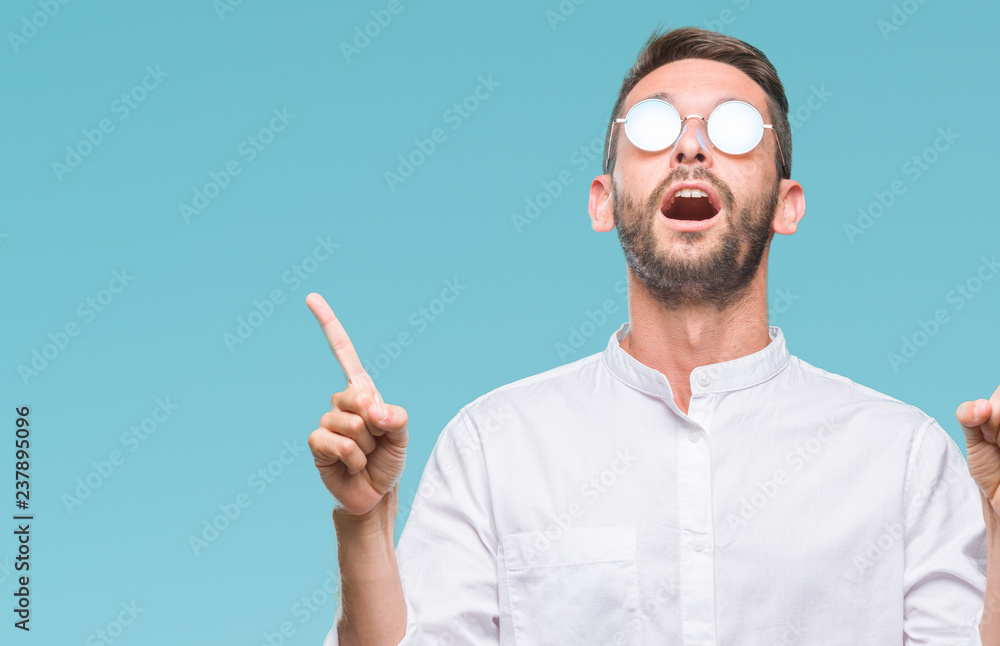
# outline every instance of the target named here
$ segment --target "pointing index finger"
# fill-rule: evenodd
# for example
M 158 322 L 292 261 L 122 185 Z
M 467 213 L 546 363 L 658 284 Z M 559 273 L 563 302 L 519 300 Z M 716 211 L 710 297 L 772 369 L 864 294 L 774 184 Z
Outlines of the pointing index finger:
M 314 292 L 309 294 L 306 298 L 306 304 L 312 312 L 320 325 L 333 353 L 344 371 L 349 383 L 367 382 L 373 383 L 364 368 L 349 337 L 339 321 L 323 297 L 319 294 Z

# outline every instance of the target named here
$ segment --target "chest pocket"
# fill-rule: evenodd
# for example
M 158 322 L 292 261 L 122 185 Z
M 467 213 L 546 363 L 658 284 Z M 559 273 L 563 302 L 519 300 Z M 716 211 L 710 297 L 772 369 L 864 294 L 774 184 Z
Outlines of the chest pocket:
M 635 528 L 622 525 L 564 529 L 555 539 L 543 532 L 529 532 L 506 535 L 502 541 L 509 606 L 511 610 L 515 643 L 519 646 L 640 644 L 640 599 L 638 590 Z

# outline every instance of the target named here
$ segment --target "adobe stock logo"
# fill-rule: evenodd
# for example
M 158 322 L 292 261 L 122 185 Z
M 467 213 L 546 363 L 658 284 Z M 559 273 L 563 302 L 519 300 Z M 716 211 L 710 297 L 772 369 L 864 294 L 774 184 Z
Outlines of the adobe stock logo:
M 394 173 L 391 169 L 384 172 L 384 178 L 390 191 L 395 192 L 397 186 L 403 183 L 414 174 L 417 169 L 424 165 L 447 140 L 448 136 L 443 128 L 437 127 L 429 133 L 430 137 L 413 139 L 414 147 L 405 155 L 397 155 L 398 164 Z M 478 76 L 478 83 L 470 93 L 443 111 L 441 119 L 446 124 L 450 124 L 451 130 L 456 131 L 487 101 L 491 98 L 501 83 L 494 80 L 492 74 Z
M 569 17 L 574 14 L 578 6 L 582 5 L 587 0 L 561 0 L 558 5 L 551 9 L 545 11 L 544 16 L 552 32 L 556 31 L 558 25 L 566 22 Z
M 81 506 L 114 475 L 116 469 L 124 465 L 130 454 L 135 452 L 144 445 L 175 412 L 180 406 L 171 401 L 170 397 L 156 398 L 155 405 L 149 415 L 120 434 L 120 443 L 129 449 L 127 453 L 117 449 L 109 452 L 105 460 L 91 461 L 90 465 L 93 469 L 75 480 L 76 488 L 71 492 L 62 493 L 61 499 L 68 514 L 72 514 L 76 508 Z
M 951 322 L 951 313 L 945 308 L 936 308 L 931 317 L 918 319 L 915 330 L 907 335 L 900 336 L 899 352 L 887 352 L 887 359 L 894 372 L 898 373 L 901 366 L 907 364 L 916 357 L 920 350 L 928 345 L 930 341 L 940 333 L 944 326 Z M 987 284 L 1000 272 L 1000 263 L 995 253 L 989 257 L 984 255 L 980 259 L 980 264 L 976 271 L 963 282 L 956 283 L 953 289 L 949 290 L 944 297 L 945 302 L 951 305 L 952 312 L 959 312 L 982 291 Z
M 80 336 L 83 327 L 71 319 L 54 333 L 48 332 L 49 342 L 42 345 L 40 350 L 32 347 L 30 362 L 17 365 L 18 375 L 26 386 L 30 379 L 38 377 L 70 344 L 72 339 Z M 113 270 L 106 287 L 99 290 L 92 296 L 88 296 L 78 304 L 75 311 L 85 325 L 93 322 L 135 278 L 123 267 L 121 271 Z
M 541 191 L 525 198 L 523 210 L 511 213 L 510 218 L 516 232 L 520 235 L 526 227 L 535 221 L 562 195 L 568 193 L 567 187 L 574 182 L 575 176 L 580 174 L 595 166 L 601 170 L 604 159 L 604 124 L 597 127 L 602 133 L 579 146 L 568 156 L 567 163 L 568 167 L 551 176 L 551 180 L 544 180 L 540 182 Z
M 719 14 L 717 19 L 706 19 L 703 23 L 704 28 L 711 31 L 724 32 L 725 26 L 732 25 L 736 20 L 740 14 L 735 13 L 730 9 L 723 9 Z M 740 12 L 746 11 L 751 4 L 751 0 L 731 0 L 732 4 L 736 5 Z
M 62 183 L 65 175 L 72 173 L 92 154 L 102 145 L 107 136 L 115 131 L 117 125 L 110 117 L 104 117 L 98 121 L 95 128 L 82 128 L 81 133 L 82 137 L 76 142 L 65 147 L 66 152 L 61 161 L 57 160 L 52 162 L 51 166 L 57 180 Z M 162 70 L 159 65 L 145 67 L 145 74 L 140 81 L 127 91 L 122 93 L 110 103 L 109 109 L 117 118 L 119 123 L 126 120 L 161 84 L 170 74 Z
M 568 357 L 584 347 L 588 340 L 600 331 L 603 327 L 619 309 L 618 302 L 627 299 L 627 283 L 623 280 L 618 280 L 614 286 L 614 292 L 618 295 L 617 299 L 606 298 L 599 308 L 586 310 L 582 321 L 568 329 L 569 334 L 564 342 L 557 342 L 554 346 L 560 360 L 565 362 Z
M 546 551 L 561 538 L 590 507 L 613 489 L 621 478 L 627 479 L 627 475 L 640 460 L 638 456 L 630 454 L 627 450 L 616 450 L 613 459 L 607 467 L 592 476 L 579 488 L 579 497 L 585 500 L 585 505 L 575 500 L 565 507 L 565 511 L 550 514 L 551 521 L 536 537 L 530 548 L 526 549 L 523 556 L 526 564 L 537 565 L 541 554 Z
M 134 597 L 129 603 L 123 602 L 119 604 L 122 610 L 118 611 L 117 618 L 110 621 L 101 628 L 90 634 L 85 643 L 89 646 L 99 644 L 111 644 L 121 637 L 126 627 L 132 625 L 137 617 L 144 612 L 144 608 L 138 606 Z
M 810 93 L 804 102 L 794 109 L 789 111 L 788 117 L 791 131 L 794 133 L 805 123 L 811 119 L 815 113 L 819 111 L 834 94 L 834 93 L 825 89 L 825 84 L 820 84 L 819 87 L 813 84 L 810 88 Z
M 309 452 L 296 439 L 290 443 L 284 440 L 278 456 L 250 474 L 246 480 L 247 486 L 253 489 L 253 494 L 241 491 L 232 498 L 216 505 L 219 512 L 208 519 L 204 519 L 199 532 L 188 536 L 189 546 L 196 557 L 213 544 L 240 518 L 242 514 L 254 501 L 254 493 L 259 498 L 279 477 L 289 469 L 301 454 Z
M 262 300 L 254 299 L 252 310 L 244 316 L 237 317 L 235 328 L 222 332 L 222 339 L 231 355 L 254 335 L 255 331 L 274 315 L 278 307 L 286 302 L 286 295 L 282 288 L 275 288 Z M 316 236 L 317 245 L 311 254 L 307 255 L 284 271 L 281 276 L 281 282 L 289 287 L 289 291 L 295 292 L 309 277 L 317 272 L 322 264 L 332 257 L 334 252 L 341 245 L 332 241 L 330 236 Z
M 928 0 L 905 0 L 900 4 L 893 4 L 888 20 L 884 19 L 878 19 L 876 25 L 884 41 L 888 41 L 891 33 L 898 32 L 902 26 L 908 22 L 911 16 L 915 15 L 919 10 Z
M 232 158 L 218 171 L 208 172 L 209 181 L 201 186 L 192 189 L 191 203 L 183 202 L 178 203 L 178 210 L 185 223 L 189 224 L 194 216 L 201 215 L 210 205 L 232 182 L 234 177 L 242 173 L 243 169 L 238 159 Z M 250 164 L 274 141 L 278 133 L 283 132 L 296 117 L 286 106 L 280 109 L 272 108 L 272 115 L 267 124 L 242 140 L 236 147 L 236 151 L 243 159 L 245 164 Z
M 7 34 L 10 43 L 15 54 L 19 53 L 21 47 L 34 37 L 59 13 L 61 6 L 68 4 L 71 0 L 39 0 L 37 6 L 41 9 L 31 14 L 30 19 L 28 15 L 22 16 L 19 34 L 12 31 Z
M 853 244 L 857 238 L 865 234 L 873 225 L 878 218 L 882 217 L 908 189 L 901 179 L 892 180 L 887 190 L 877 190 L 873 192 L 874 199 L 866 205 L 857 207 L 857 216 L 854 223 L 848 222 L 843 223 L 843 230 L 849 242 Z M 914 155 L 901 166 L 901 173 L 910 177 L 911 183 L 917 182 L 940 158 L 942 154 L 950 149 L 962 135 L 953 132 L 950 126 L 946 128 L 937 127 L 937 137 L 918 154 Z
M 836 438 L 839 432 L 838 420 L 822 419 L 819 424 L 819 428 L 805 441 L 797 441 L 795 446 L 789 449 L 785 456 L 785 463 L 791 468 L 791 472 L 781 468 L 763 474 L 764 480 L 757 479 L 755 484 L 746 495 L 731 503 L 731 508 L 726 514 L 725 519 L 733 533 L 750 524 L 754 519 L 784 488 L 789 482 L 794 480 L 794 474 L 800 472 L 811 461 L 816 458 L 828 444 Z
M 445 280 L 438 297 L 431 299 L 427 304 L 416 309 L 407 318 L 408 322 L 417 331 L 413 334 L 406 330 L 400 331 L 389 343 L 381 342 L 379 351 L 371 361 L 363 358 L 362 363 L 366 371 L 373 379 L 377 379 L 402 355 L 403 349 L 412 345 L 416 335 L 425 332 L 433 322 L 437 321 L 469 286 L 462 284 L 458 278 Z
M 214 0 L 213 7 L 221 23 L 226 18 L 226 14 L 234 12 L 236 7 L 242 4 L 243 0 Z
M 369 11 L 372 19 L 354 28 L 354 37 L 350 43 L 341 40 L 339 47 L 348 64 L 373 42 L 392 21 L 394 16 L 398 15 L 405 9 L 400 0 L 389 0 L 384 8 Z
M 791 292 L 790 288 L 778 289 L 776 295 L 769 300 L 768 315 L 769 325 L 775 325 L 780 315 L 789 311 L 794 302 L 799 300 L 800 296 Z

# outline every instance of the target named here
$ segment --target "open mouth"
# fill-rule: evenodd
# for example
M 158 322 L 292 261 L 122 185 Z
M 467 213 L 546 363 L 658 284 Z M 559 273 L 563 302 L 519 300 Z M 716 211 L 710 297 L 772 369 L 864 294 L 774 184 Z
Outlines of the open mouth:
M 661 212 L 668 218 L 673 220 L 694 221 L 701 221 L 710 219 L 719 213 L 720 208 L 715 197 L 708 192 L 699 188 L 681 188 L 673 191 L 666 196 L 661 207 Z

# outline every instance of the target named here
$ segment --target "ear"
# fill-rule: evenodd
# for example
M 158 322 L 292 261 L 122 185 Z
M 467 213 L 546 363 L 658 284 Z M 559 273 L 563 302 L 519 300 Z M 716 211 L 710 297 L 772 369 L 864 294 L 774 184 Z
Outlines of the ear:
M 588 209 L 592 222 L 592 228 L 598 232 L 606 232 L 614 229 L 614 218 L 612 192 L 613 188 L 610 174 L 603 174 L 595 177 L 590 186 L 590 193 Z
M 804 193 L 801 184 L 793 180 L 781 179 L 778 207 L 773 222 L 773 229 L 775 233 L 787 235 L 793 234 L 797 229 L 797 225 L 804 215 L 805 207 Z

